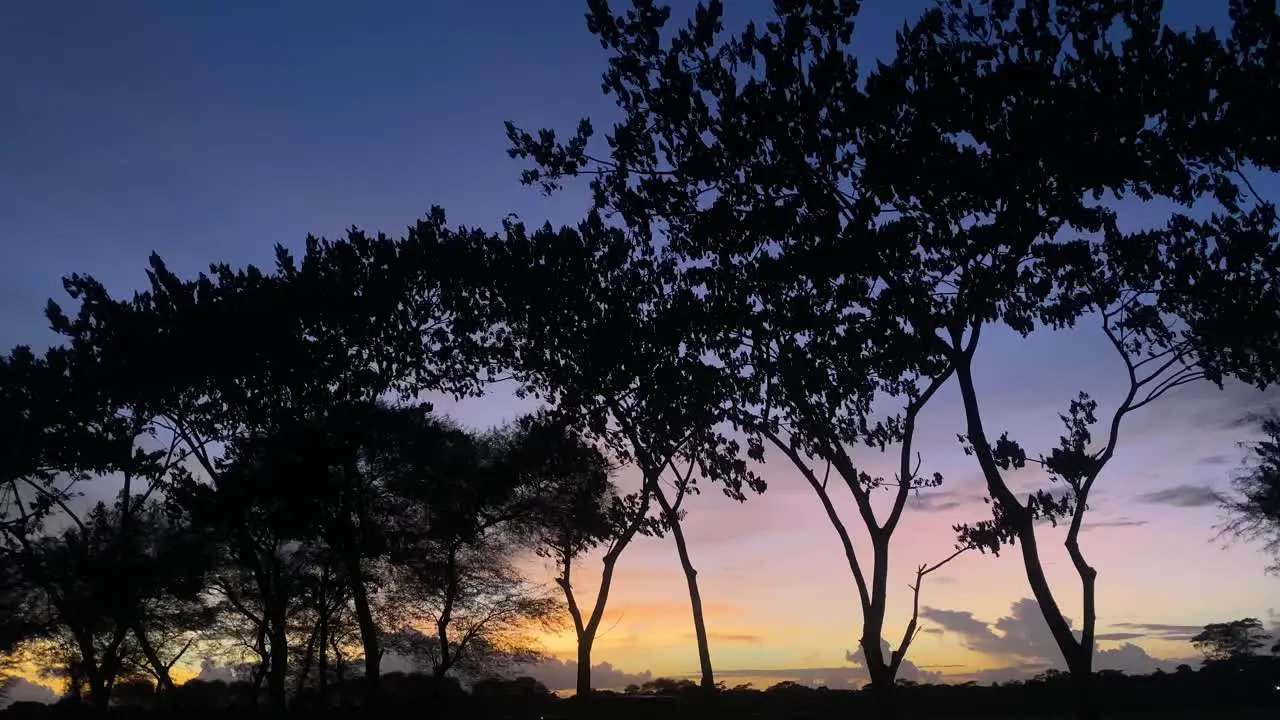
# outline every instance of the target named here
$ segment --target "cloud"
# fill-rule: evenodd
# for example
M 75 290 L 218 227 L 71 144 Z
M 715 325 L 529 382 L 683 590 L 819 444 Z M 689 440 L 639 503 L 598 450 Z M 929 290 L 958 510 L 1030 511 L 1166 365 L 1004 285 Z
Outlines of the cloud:
M 13 677 L 6 680 L 0 678 L 0 684 L 4 685 L 5 693 L 4 699 L 0 701 L 0 709 L 10 704 L 20 702 L 34 702 L 51 704 L 58 698 L 53 690 L 43 685 L 33 682 L 22 677 Z
M 210 658 L 204 658 L 201 662 L 199 671 L 194 679 L 211 682 L 215 681 L 232 682 L 236 679 L 236 672 L 234 666 L 221 664 L 216 662 Z
M 994 683 L 1006 683 L 1012 681 L 1024 681 L 1051 667 L 1048 663 L 1030 663 L 979 670 L 956 678 L 960 679 L 971 680 L 983 685 Z
M 716 642 L 737 643 L 758 644 L 763 641 L 763 637 L 753 634 L 725 633 L 709 632 L 708 637 L 709 641 Z M 683 636 L 687 639 L 694 639 L 695 635 L 690 633 Z
M 970 677 L 981 682 L 1000 682 L 1028 677 L 1043 669 L 1063 667 L 1061 654 L 1035 601 L 1025 597 L 1013 604 L 1009 614 L 992 623 L 981 621 L 968 612 L 930 608 L 922 609 L 921 616 L 942 626 L 945 631 L 959 635 L 964 646 L 974 651 L 993 657 L 1016 662 L 1013 666 L 975 673 Z M 1146 674 L 1158 669 L 1171 670 L 1186 659 L 1162 660 L 1153 657 L 1137 644 L 1125 642 L 1114 648 L 1095 649 L 1094 668 L 1098 670 L 1117 670 L 1130 674 Z M 1186 639 L 1201 629 L 1192 626 L 1134 623 L 1118 623 L 1113 625 L 1123 631 L 1097 635 L 1098 641 L 1120 641 L 1151 637 L 1174 640 Z M 1072 619 L 1066 618 L 1068 626 L 1072 626 Z
M 1107 641 L 1122 641 L 1126 640 L 1146 638 L 1148 636 L 1142 633 L 1126 632 L 1119 632 L 1115 633 L 1100 633 L 1095 635 L 1095 639 L 1100 642 Z
M 1061 656 L 1035 600 L 1024 598 L 1014 603 L 1009 614 L 990 624 L 974 617 L 971 612 L 939 609 L 925 606 L 921 611 L 921 617 L 941 626 L 945 631 L 959 635 L 964 646 L 976 652 L 1002 658 L 1016 658 L 1025 661 L 1055 661 Z
M 1094 671 L 1111 670 L 1119 671 L 1129 674 L 1147 674 L 1159 669 L 1169 671 L 1185 660 L 1160 660 L 1152 657 L 1142 648 L 1132 643 L 1125 642 L 1113 649 L 1099 649 L 1095 651 L 1094 660 Z
M 1201 383 L 1186 388 L 1184 407 L 1192 408 L 1190 426 L 1215 430 L 1234 431 L 1257 428 L 1259 417 L 1269 411 L 1280 399 L 1280 392 L 1273 387 L 1262 392 L 1244 383 L 1232 381 L 1221 390 L 1208 383 Z
M 1200 626 L 1151 623 L 1120 622 L 1122 623 L 1111 623 L 1110 627 L 1122 629 L 1127 632 L 1140 633 L 1140 637 L 1176 641 L 1187 641 L 1204 629 Z
M 1215 455 L 1211 455 L 1200 458 L 1198 464 L 1213 466 L 1232 464 L 1233 460 L 1230 456 L 1217 454 Z
M 526 675 L 534 678 L 553 691 L 573 690 L 576 686 L 578 665 L 576 661 L 549 658 L 537 664 L 520 666 L 514 669 L 513 675 Z M 651 672 L 629 673 L 605 661 L 591 666 L 593 688 L 599 689 L 622 690 L 628 685 L 634 684 L 639 685 L 655 679 Z
M 856 689 L 867 683 L 869 678 L 863 667 L 827 667 L 823 668 L 747 669 L 727 670 L 716 670 L 716 676 L 727 680 L 731 678 L 739 682 L 744 681 L 766 685 L 789 681 L 808 686 L 823 686 L 835 689 Z
M 1109 521 L 1100 521 L 1086 522 L 1082 523 L 1081 529 L 1085 530 L 1107 528 L 1135 527 L 1146 525 L 1150 522 L 1146 520 L 1137 520 L 1126 518 Z
M 1172 506 L 1189 508 L 1216 505 L 1220 500 L 1221 496 L 1209 486 L 1184 485 L 1177 486 L 1135 496 L 1134 500 L 1140 503 Z
M 916 665 L 910 660 L 904 658 L 899 668 L 898 679 L 924 683 L 937 683 L 943 681 L 943 675 L 939 672 L 925 670 Z M 845 659 L 863 672 L 864 677 L 870 677 L 866 674 L 863 649 L 859 646 L 856 650 L 846 651 Z M 886 658 L 890 656 L 891 650 L 889 643 L 881 638 L 881 650 Z
M 910 502 L 913 509 L 924 512 L 941 512 L 976 503 L 981 499 L 967 494 L 946 490 L 932 490 L 913 493 Z

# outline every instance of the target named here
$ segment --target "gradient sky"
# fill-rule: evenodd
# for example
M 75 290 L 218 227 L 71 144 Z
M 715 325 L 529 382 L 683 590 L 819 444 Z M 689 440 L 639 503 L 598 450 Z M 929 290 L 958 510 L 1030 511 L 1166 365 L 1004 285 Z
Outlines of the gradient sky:
M 333 236 L 351 225 L 397 234 L 435 203 L 447 208 L 452 222 L 493 226 L 512 211 L 530 222 L 575 222 L 584 204 L 574 193 L 548 199 L 518 184 L 520 166 L 506 157 L 502 122 L 571 129 L 582 114 L 607 122 L 613 107 L 598 91 L 603 52 L 584 28 L 584 3 L 573 0 L 437 0 L 433 2 L 82 1 L 8 0 L 0 9 L 0 344 L 47 344 L 51 339 L 40 314 L 45 298 L 61 296 L 59 277 L 73 271 L 92 273 L 120 293 L 140 286 L 147 253 L 158 250 L 179 273 L 194 273 L 212 261 L 269 263 L 274 242 L 297 247 L 308 232 Z M 1190 388 L 1129 419 L 1117 457 L 1100 481 L 1084 548 L 1100 571 L 1098 598 L 1103 665 L 1139 671 L 1196 655 L 1184 638 L 1204 623 L 1254 616 L 1273 623 L 1279 580 L 1263 575 L 1266 559 L 1249 548 L 1215 543 L 1209 489 L 1222 486 L 1242 454 L 1234 444 L 1248 436 L 1234 421 L 1266 399 L 1246 389 Z M 859 636 L 856 593 L 836 538 L 808 487 L 785 465 L 770 465 L 768 494 L 739 506 L 712 490 L 690 500 L 687 532 L 702 584 L 714 660 L 726 682 L 792 679 L 839 684 L 861 676 L 849 656 Z M 1016 555 L 993 557 L 965 556 L 925 583 L 925 628 L 910 656 L 921 673 L 990 678 L 1055 663 L 1057 654 L 1029 597 Z M 1047 449 L 1058 436 L 1057 414 L 1079 389 L 1090 390 L 1105 408 L 1115 402 L 1121 369 L 1093 326 L 1023 342 L 993 334 L 980 354 L 979 386 L 990 426 L 1012 429 L 1030 450 Z M 598 685 L 693 671 L 697 664 L 683 579 L 670 541 L 642 540 L 625 554 L 596 653 Z M 962 428 L 955 388 L 948 388 L 923 421 L 925 469 L 943 471 L 948 484 L 913 504 L 897 536 L 889 639 L 900 636 L 914 566 L 944 557 L 952 546 L 951 523 L 984 517 L 977 465 L 959 451 L 954 434 Z M 856 42 L 869 58 L 892 50 L 892 31 L 925 0 L 868 0 Z M 474 425 L 492 425 L 527 409 L 502 391 L 445 410 Z M 1170 21 L 1214 25 L 1225 18 L 1226 0 L 1168 0 Z M 1079 615 L 1074 573 L 1059 545 L 1052 542 L 1047 567 L 1069 614 Z M 730 21 L 761 13 L 768 2 L 732 0 Z M 548 638 L 548 648 L 568 660 L 573 643 L 568 635 Z M 553 688 L 572 669 L 558 663 L 543 670 Z M 593 559 L 576 572 L 586 592 Z

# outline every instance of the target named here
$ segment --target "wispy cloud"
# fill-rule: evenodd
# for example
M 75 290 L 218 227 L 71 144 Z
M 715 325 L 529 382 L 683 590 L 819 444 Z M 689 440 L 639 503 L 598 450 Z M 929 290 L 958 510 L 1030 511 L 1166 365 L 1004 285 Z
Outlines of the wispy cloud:
M 1121 641 L 1146 638 L 1148 636 L 1144 633 L 1126 632 L 1120 632 L 1118 633 L 1101 633 L 1094 636 L 1097 641 Z
M 1082 530 L 1110 528 L 1136 527 L 1146 525 L 1150 522 L 1146 520 L 1138 520 L 1127 518 L 1121 518 L 1114 520 L 1105 520 L 1086 522 L 1082 523 Z
M 1140 503 L 1189 508 L 1215 505 L 1220 501 L 1221 495 L 1210 487 L 1203 485 L 1189 485 L 1185 484 L 1152 492 L 1137 495 L 1133 499 Z
M 1234 461 L 1232 457 L 1222 454 L 1216 454 L 1203 457 L 1198 460 L 1199 464 L 1211 466 L 1218 466 L 1231 464 Z
M 924 512 L 941 512 L 980 502 L 981 498 L 968 493 L 964 493 L 948 490 L 931 490 L 914 493 L 910 500 L 911 508 Z
M 1140 637 L 1146 637 L 1156 639 L 1182 641 L 1188 640 L 1203 630 L 1201 626 L 1149 623 L 1120 622 L 1122 623 L 1110 623 L 1110 627 L 1138 633 Z
M 730 633 L 708 632 L 708 639 L 713 642 L 756 644 L 760 644 L 763 640 L 762 636 L 754 634 L 742 633 Z M 685 639 L 690 640 L 696 639 L 693 633 L 689 633 L 684 636 Z

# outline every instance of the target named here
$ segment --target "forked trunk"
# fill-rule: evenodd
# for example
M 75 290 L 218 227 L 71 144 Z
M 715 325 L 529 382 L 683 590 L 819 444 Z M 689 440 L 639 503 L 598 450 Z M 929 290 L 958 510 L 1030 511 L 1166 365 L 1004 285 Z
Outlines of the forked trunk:
M 1034 518 L 1005 483 L 994 457 L 984 428 L 968 357 L 958 363 L 956 372 L 966 416 L 966 425 L 970 442 L 984 475 L 989 493 L 1005 510 L 1017 536 L 1025 573 L 1034 597 L 1070 672 L 1075 697 L 1076 715 L 1081 720 L 1095 720 L 1100 716 L 1092 695 L 1092 681 L 1093 629 L 1095 614 L 1093 591 L 1096 572 L 1086 566 L 1076 552 L 1071 552 L 1084 585 L 1085 625 L 1082 641 L 1077 641 L 1049 585 L 1039 553 Z M 1079 516 L 1073 522 L 1073 534 L 1078 530 Z M 1079 549 L 1068 546 L 1070 551 Z

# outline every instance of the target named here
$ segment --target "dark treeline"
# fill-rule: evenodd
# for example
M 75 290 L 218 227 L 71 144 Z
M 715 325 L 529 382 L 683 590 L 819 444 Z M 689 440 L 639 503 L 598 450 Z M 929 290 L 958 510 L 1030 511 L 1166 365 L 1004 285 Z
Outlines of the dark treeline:
M 449 712 L 467 683 L 474 702 L 513 695 L 550 703 L 531 682 L 490 679 L 538 658 L 537 632 L 564 623 L 577 637 L 578 696 L 591 697 L 592 653 L 621 556 L 638 535 L 668 537 L 686 578 L 699 668 L 691 703 L 777 703 L 892 717 L 932 707 L 986 715 L 1012 708 L 1099 717 L 1105 710 L 1256 704 L 1272 670 L 1210 662 L 1202 672 L 1122 679 L 1094 671 L 1097 574 L 1079 536 L 1128 419 L 1186 384 L 1271 386 L 1280 376 L 1280 254 L 1275 207 L 1249 180 L 1278 169 L 1274 122 L 1280 31 L 1274 1 L 1230 0 L 1230 26 L 1220 30 L 1166 28 L 1156 0 L 971 0 L 940 3 L 897 33 L 894 55 L 868 69 L 854 61 L 856 0 L 777 0 L 771 19 L 726 29 L 720 2 L 706 2 L 680 22 L 651 0 L 619 12 L 590 0 L 586 24 L 609 54 L 603 86 L 621 114 L 602 142 L 586 118 L 569 138 L 508 123 L 509 155 L 524 162 L 523 181 L 550 194 L 571 183 L 589 186 L 592 206 L 574 227 L 533 226 L 511 217 L 498 229 L 452 227 L 438 208 L 398 238 L 352 230 L 341 240 L 309 238 L 298 256 L 281 247 L 271 269 L 217 264 L 195 277 L 180 277 L 153 255 L 143 291 L 118 296 L 89 275 L 71 274 L 45 314 L 62 343 L 44 352 L 18 346 L 0 361 L 1 651 L 67 681 L 70 708 L 101 714 L 144 687 L 155 707 L 178 707 L 212 686 L 175 682 L 175 669 L 199 657 L 224 657 L 243 676 L 215 702 L 284 713 L 354 707 Z M 761 462 L 794 467 L 824 509 L 847 560 L 868 691 L 724 691 L 716 680 L 684 500 L 710 487 L 742 502 L 766 491 Z M 914 638 L 927 575 L 962 552 L 1016 552 L 1067 670 L 1005 687 L 913 687 L 898 678 Z M 1116 398 L 1065 397 L 1057 447 L 1026 447 L 987 412 L 973 369 L 992 335 L 1029 336 L 1082 327 L 1104 340 L 1122 389 Z M 953 431 L 984 482 L 991 514 L 955 528 L 956 544 L 919 565 L 910 597 L 890 597 L 891 543 L 912 494 L 942 485 L 915 433 L 943 386 L 958 388 L 965 420 Z M 1261 444 L 1228 504 L 1240 535 L 1265 537 L 1277 525 L 1274 444 Z M 497 429 L 467 429 L 436 413 L 424 397 L 481 395 L 498 385 L 539 401 L 540 410 Z M 1050 525 L 1060 528 L 1078 584 L 1051 587 L 1040 554 Z M 531 554 L 555 564 L 555 587 L 541 589 L 518 570 Z M 383 676 L 388 652 L 412 659 L 422 673 Z M 1042 470 L 1049 481 L 1025 496 L 1022 470 Z M 623 465 L 635 470 L 637 487 L 616 489 L 611 478 Z M 864 469 L 885 456 L 896 470 L 883 478 Z M 588 573 L 599 591 L 585 598 L 573 583 Z M 857 515 L 836 512 L 846 492 Z
M 587 716 L 644 719 L 726 717 L 783 719 L 878 716 L 878 707 L 874 693 L 801 685 L 787 680 L 762 690 L 744 684 L 730 688 L 720 684 L 714 696 L 708 696 L 695 681 L 660 678 L 621 691 L 595 691 Z M 1274 659 L 1262 658 L 1251 667 L 1210 666 L 1197 670 L 1182 664 L 1175 672 L 1133 676 L 1103 670 L 1094 678 L 1099 702 L 1114 717 L 1272 717 L 1278 705 L 1272 685 L 1277 669 Z M 441 687 L 429 674 L 391 672 L 382 677 L 382 710 L 395 716 L 420 715 L 425 706 L 434 706 L 447 716 L 497 718 L 516 720 L 555 720 L 581 716 L 579 701 L 559 698 L 531 677 L 478 680 L 468 692 L 452 680 Z M 935 685 L 901 681 L 896 685 L 903 711 L 913 717 L 966 718 L 1061 718 L 1063 707 L 1071 705 L 1073 686 L 1067 674 L 1051 669 L 1026 680 L 984 685 L 974 682 Z M 160 696 L 148 684 L 135 682 L 122 684 L 113 703 L 112 716 L 139 717 L 172 712 L 201 717 L 229 717 L 260 709 L 252 681 L 191 680 Z M 362 683 L 349 681 L 339 694 L 345 703 L 325 709 L 313 689 L 297 697 L 293 709 L 308 716 L 347 716 L 360 710 L 367 699 Z M 82 705 L 70 697 L 51 706 L 20 701 L 1 713 L 8 720 L 57 720 L 81 715 Z

